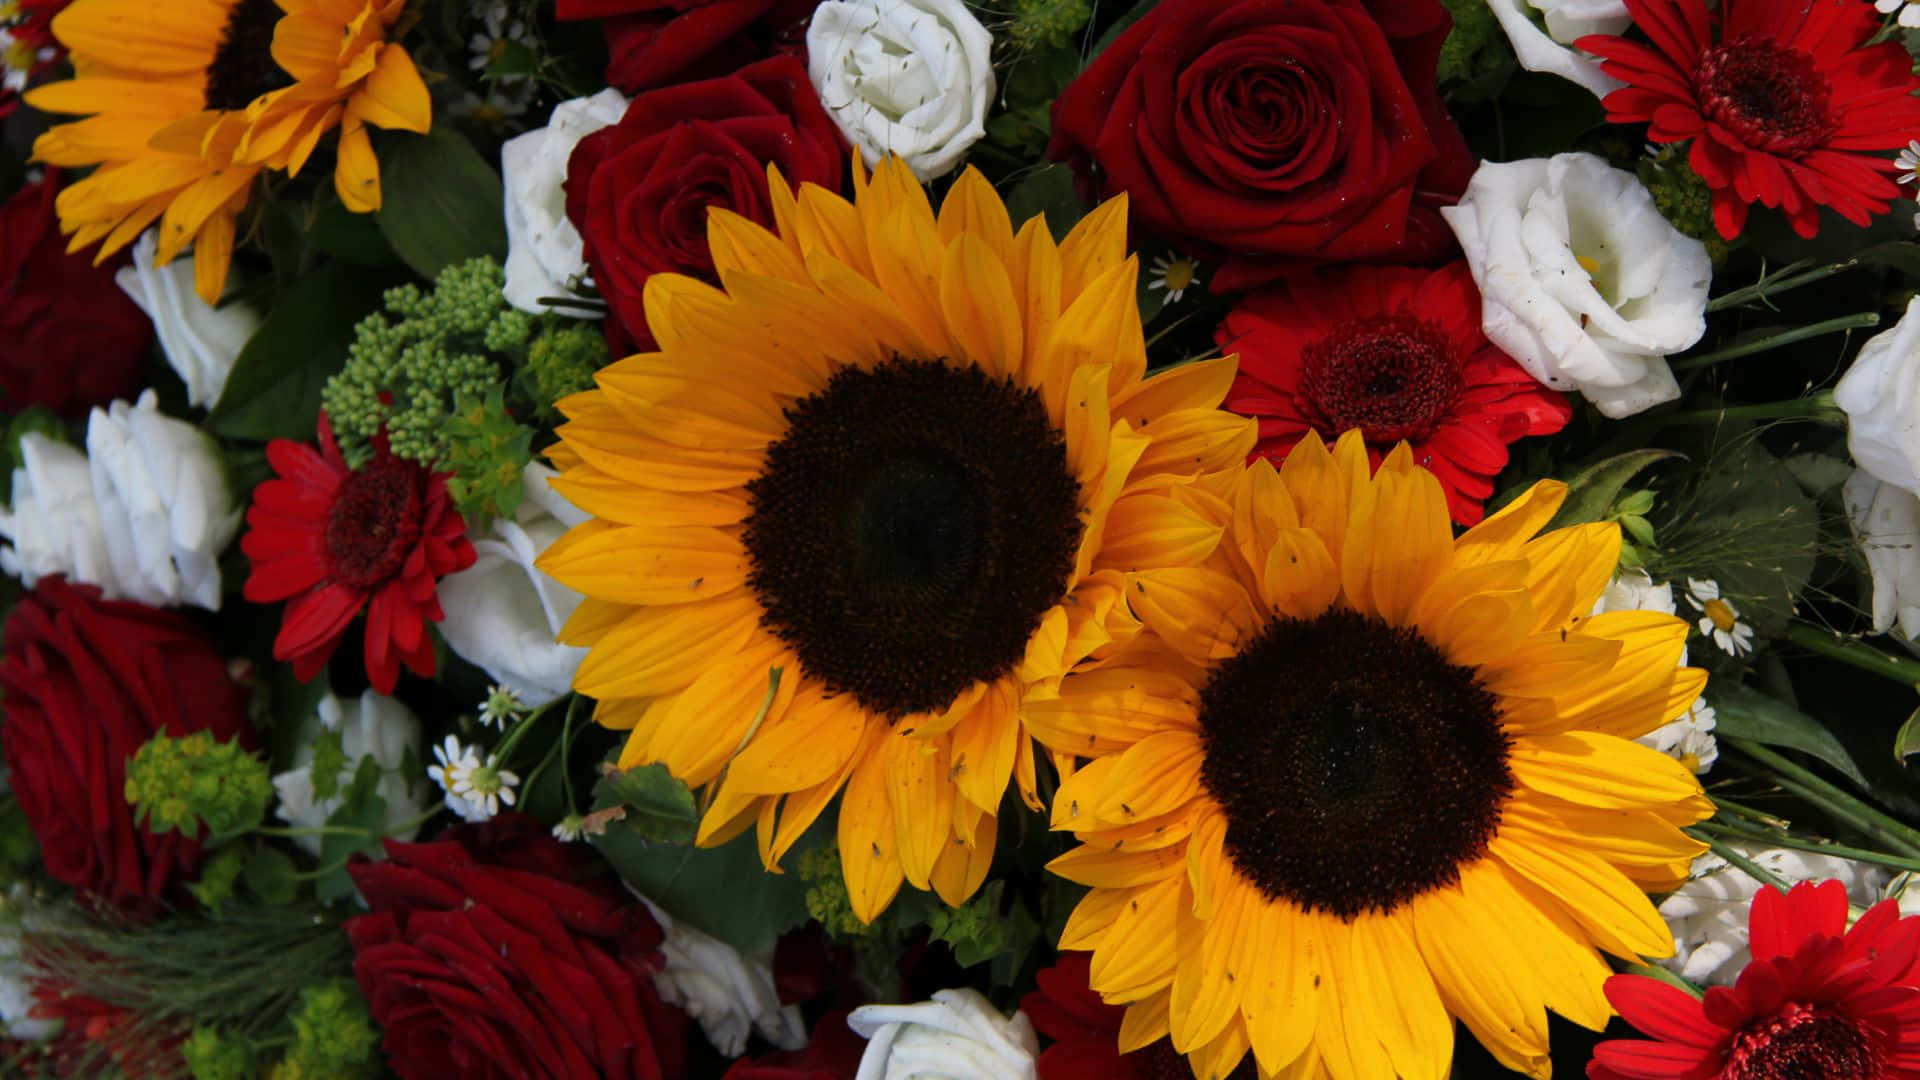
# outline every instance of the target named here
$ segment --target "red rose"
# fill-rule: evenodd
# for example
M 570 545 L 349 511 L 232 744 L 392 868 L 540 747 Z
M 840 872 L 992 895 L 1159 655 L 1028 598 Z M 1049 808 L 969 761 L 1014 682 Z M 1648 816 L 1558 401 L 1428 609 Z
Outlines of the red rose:
M 133 398 L 143 384 L 153 328 L 146 314 L 115 284 L 115 270 L 127 260 L 125 252 L 97 266 L 87 254 L 68 254 L 54 214 L 59 171 L 50 169 L 42 181 L 23 187 L 0 206 L 0 410 L 11 412 L 38 405 L 73 417 L 118 398 Z
M 126 761 L 157 731 L 178 736 L 205 729 L 222 741 L 251 736 L 246 717 L 247 693 L 228 676 L 225 661 L 195 625 L 180 615 L 135 603 L 105 600 L 94 586 L 70 584 L 58 576 L 44 579 L 22 597 L 5 622 L 0 684 L 5 696 L 5 723 L 0 732 L 14 793 L 39 842 L 48 874 L 87 895 L 130 910 L 147 911 L 177 896 L 173 886 L 191 878 L 202 860 L 199 842 L 177 831 L 155 834 L 137 826 L 124 794 Z
M 1438 0 L 1165 0 L 1115 40 L 1055 101 L 1050 156 L 1070 162 L 1100 198 L 1126 191 L 1135 223 L 1178 246 L 1225 260 L 1210 282 L 1215 291 L 1236 291 L 1271 280 L 1291 264 L 1358 260 L 1416 262 L 1438 259 L 1453 249 L 1453 237 L 1436 211 L 1458 199 L 1476 163 L 1437 95 L 1436 64 L 1451 21 Z
M 685 1017 L 657 997 L 650 978 L 662 968 L 661 930 L 644 906 L 624 891 L 587 847 L 560 844 L 530 817 L 508 812 L 481 826 L 456 826 L 428 844 L 386 843 L 387 861 L 356 859 L 349 869 L 371 912 L 348 921 L 345 927 L 355 950 L 355 976 L 383 1033 L 391 1067 L 403 1078 L 590 1077 L 665 1080 L 682 1075 Z
M 819 0 L 557 0 L 557 17 L 562 20 L 604 19 L 610 57 L 606 73 L 607 82 L 629 94 L 680 81 L 729 73 L 796 39 Z
M 652 347 L 641 299 L 645 282 L 653 273 L 676 272 L 711 280 L 714 272 L 707 239 L 707 208 L 722 207 L 765 226 L 773 225 L 766 166 L 773 163 L 796 190 L 805 181 L 840 191 L 848 157 L 838 129 L 822 108 L 801 64 L 791 57 L 776 57 L 752 65 L 731 76 L 657 90 L 636 97 L 619 123 L 586 136 L 572 152 L 566 185 L 567 214 L 583 237 L 586 260 L 609 310 L 606 331 L 615 356 Z
M 774 1052 L 755 1059 L 742 1058 L 735 1061 L 721 1080 L 853 1080 L 857 1073 L 867 1041 L 852 1030 L 846 1022 L 850 1010 L 842 1009 L 824 1015 L 813 1028 L 809 1044 L 800 1050 Z

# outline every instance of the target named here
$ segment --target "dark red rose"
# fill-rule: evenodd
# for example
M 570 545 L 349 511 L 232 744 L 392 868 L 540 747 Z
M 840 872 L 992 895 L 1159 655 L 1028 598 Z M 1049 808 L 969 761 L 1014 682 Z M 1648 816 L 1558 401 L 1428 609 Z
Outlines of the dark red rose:
M 671 1080 L 682 1075 L 686 1017 L 657 997 L 650 978 L 662 968 L 661 929 L 644 906 L 626 892 L 587 847 L 561 844 L 526 815 L 508 812 L 480 826 L 455 826 L 428 844 L 386 843 L 387 861 L 356 859 L 349 869 L 371 912 L 346 922 L 360 987 L 383 1034 L 390 1066 L 403 1078 L 588 1077 Z
M 114 282 L 115 271 L 128 260 L 125 251 L 96 266 L 88 253 L 68 254 L 53 211 L 60 175 L 51 168 L 40 182 L 25 186 L 0 206 L 0 410 L 12 412 L 38 405 L 73 417 L 118 398 L 132 398 L 143 387 L 153 330 L 148 317 Z
M 791 49 L 803 35 L 806 22 L 819 0 L 557 0 L 557 17 L 562 20 L 603 19 L 610 55 L 606 74 L 607 82 L 629 94 L 677 82 L 726 74 L 770 53 Z
M 1051 1041 L 1036 1063 L 1039 1080 L 1162 1080 L 1192 1076 L 1195 1069 L 1166 1036 L 1124 1055 L 1118 1048 L 1125 1007 L 1108 1004 L 1088 986 L 1091 953 L 1082 952 L 1062 952 L 1054 965 L 1035 974 L 1037 989 L 1027 994 L 1019 1004 L 1038 1032 Z M 1259 1073 L 1253 1056 L 1249 1054 L 1222 1080 L 1256 1080 Z
M 755 1059 L 742 1058 L 734 1062 L 721 1080 L 854 1080 L 867 1042 L 847 1025 L 848 1010 L 842 1009 L 827 1014 L 814 1026 L 808 1046 L 799 1050 L 774 1052 Z
M 609 312 L 605 329 L 615 357 L 652 347 L 641 298 L 646 280 L 655 273 L 675 272 L 711 280 L 715 272 L 707 241 L 707 208 L 722 207 L 765 226 L 773 223 L 766 168 L 772 162 L 795 189 L 805 181 L 840 191 L 846 171 L 847 153 L 838 129 L 822 108 L 801 64 L 791 57 L 776 57 L 752 65 L 731 76 L 652 91 L 636 97 L 619 123 L 582 138 L 571 156 L 566 186 L 567 214 L 583 237 L 586 259 Z
M 224 659 L 193 623 L 178 614 L 135 603 L 103 600 L 99 589 L 52 576 L 22 596 L 4 624 L 4 660 L 0 662 L 0 690 L 4 690 L 5 722 L 0 733 L 13 791 L 38 840 L 48 874 L 85 895 L 133 912 L 149 912 L 163 902 L 183 900 L 179 888 L 197 871 L 203 853 L 197 840 L 173 830 L 159 835 L 137 826 L 124 794 L 126 761 L 156 732 L 177 736 L 208 729 L 220 741 L 252 738 L 246 715 L 247 693 L 229 677 Z
M 1224 260 L 1210 283 L 1215 291 L 1234 292 L 1271 280 L 1290 266 L 1308 262 L 1421 262 L 1440 259 L 1453 250 L 1453 237 L 1436 211 L 1456 201 L 1477 164 L 1438 97 L 1435 71 L 1451 20 L 1438 0 L 1165 0 L 1113 42 L 1055 101 L 1050 156 L 1073 163 L 1093 197 L 1128 192 L 1134 223 L 1190 253 Z

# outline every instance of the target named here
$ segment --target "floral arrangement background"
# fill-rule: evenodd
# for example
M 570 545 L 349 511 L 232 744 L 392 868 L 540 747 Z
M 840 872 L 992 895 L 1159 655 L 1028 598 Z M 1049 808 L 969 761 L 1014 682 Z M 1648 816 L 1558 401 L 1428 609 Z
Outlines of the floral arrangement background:
M 0 453 L 0 603 L 0 1061 L 18 1075 L 228 1078 L 518 1076 L 834 1080 L 1580 1075 L 1611 1078 L 1920 1076 L 1920 644 L 1920 5 L 1861 0 L 11 0 L 0 5 Z

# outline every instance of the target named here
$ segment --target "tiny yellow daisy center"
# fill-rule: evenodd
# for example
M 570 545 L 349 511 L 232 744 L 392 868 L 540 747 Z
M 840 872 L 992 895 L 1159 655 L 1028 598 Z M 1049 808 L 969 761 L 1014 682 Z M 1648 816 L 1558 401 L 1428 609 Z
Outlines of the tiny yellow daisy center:
M 504 38 L 494 40 L 487 51 L 487 62 L 490 64 L 498 62 L 504 55 L 508 46 L 508 40 Z
M 1717 598 L 1706 601 L 1703 607 L 1703 612 L 1716 628 L 1723 632 L 1730 632 L 1734 629 L 1737 620 L 1734 610 L 1724 601 Z
M 1176 259 L 1169 263 L 1163 275 L 1163 279 L 1168 289 L 1172 291 L 1184 290 L 1193 284 L 1197 275 L 1197 266 L 1189 259 Z
M 26 42 L 16 41 L 8 45 L 3 54 L 0 54 L 0 63 L 9 69 L 23 71 L 31 69 L 35 61 L 36 50 Z

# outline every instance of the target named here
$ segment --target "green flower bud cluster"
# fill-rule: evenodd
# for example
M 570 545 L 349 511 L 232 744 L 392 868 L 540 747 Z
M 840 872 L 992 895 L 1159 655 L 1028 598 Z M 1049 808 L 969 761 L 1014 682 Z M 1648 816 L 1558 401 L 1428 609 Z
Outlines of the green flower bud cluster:
M 438 467 L 453 473 L 448 482 L 449 494 L 470 523 L 481 523 L 493 516 L 512 516 L 521 499 L 523 469 L 531 459 L 532 429 L 515 421 L 505 405 L 502 386 L 495 384 L 483 400 L 462 392 L 444 430 L 445 454 Z
M 854 913 L 840 864 L 837 845 L 829 844 L 799 854 L 795 864 L 800 877 L 806 883 L 805 902 L 809 913 L 835 939 L 866 936 L 870 929 Z
M 1060 48 L 1068 44 L 1074 34 L 1086 25 L 1093 14 L 1088 0 L 1013 0 L 1010 13 L 1012 18 L 1008 31 L 1009 39 L 1021 50 Z
M 1441 0 L 1452 17 L 1452 28 L 1442 47 L 1437 68 L 1437 79 L 1443 93 L 1449 100 L 1482 101 L 1492 97 L 1509 69 L 1516 64 L 1511 48 L 1487 0 Z
M 255 1074 L 251 1058 L 251 1048 L 244 1039 L 224 1037 L 216 1028 L 196 1026 L 181 1046 L 181 1053 L 194 1080 L 252 1080 Z
M 303 988 L 301 1005 L 292 1017 L 294 1040 L 285 1060 L 274 1070 L 275 1080 L 331 1080 L 372 1074 L 377 1037 L 366 1007 L 356 988 L 346 981 L 332 981 Z
M 1722 264 L 1728 252 L 1727 242 L 1720 237 L 1713 218 L 1711 190 L 1703 179 L 1688 165 L 1686 144 L 1667 144 L 1652 157 L 1640 161 L 1636 170 L 1638 177 L 1651 194 L 1656 208 L 1680 233 L 1704 241 L 1711 260 L 1716 267 Z
M 128 763 L 124 794 L 139 820 L 160 834 L 175 829 L 192 835 L 203 824 L 214 834 L 229 834 L 257 825 L 265 814 L 272 791 L 267 765 L 235 742 L 217 743 L 210 733 L 202 731 L 177 739 L 160 733 L 145 743 Z
M 543 421 L 558 421 L 559 414 L 553 405 L 564 397 L 593 388 L 595 373 L 610 362 L 602 331 L 596 325 L 573 322 L 567 322 L 545 329 L 531 344 L 526 361 L 524 387 L 536 403 Z

